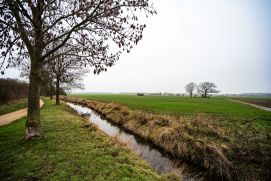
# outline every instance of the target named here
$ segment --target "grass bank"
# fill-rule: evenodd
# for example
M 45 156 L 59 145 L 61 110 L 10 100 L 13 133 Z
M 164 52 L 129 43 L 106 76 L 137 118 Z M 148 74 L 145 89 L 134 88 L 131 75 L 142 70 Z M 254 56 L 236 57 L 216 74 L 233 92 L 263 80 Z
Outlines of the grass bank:
M 270 178 L 270 169 L 271 157 L 270 153 L 271 147 L 270 135 L 271 129 L 270 121 L 258 119 L 252 120 L 239 120 L 237 121 L 213 114 L 203 113 L 195 113 L 192 115 L 184 115 L 184 116 L 153 114 L 144 111 L 132 110 L 124 106 L 118 104 L 101 102 L 69 97 L 62 97 L 62 99 L 87 106 L 99 112 L 109 120 L 121 125 L 138 135 L 152 142 L 166 151 L 177 157 L 181 157 L 198 165 L 210 171 L 210 173 L 217 175 L 221 175 L 231 180 L 265 180 Z
M 85 127 L 86 121 L 85 119 L 73 113 L 71 109 L 64 105 L 56 106 L 53 101 L 48 100 L 44 100 L 45 103 L 41 112 L 42 127 L 44 132 L 45 137 L 39 140 L 23 141 L 24 131 L 25 117 L 8 125 L 0 127 L 0 180 L 147 180 L 166 180 L 176 178 L 173 176 L 167 176 L 159 175 L 152 170 L 149 166 L 136 155 L 127 149 L 115 139 L 110 138 L 98 130 L 95 126 Z
M 19 110 L 20 109 L 26 108 L 27 106 L 27 98 L 23 98 L 25 99 L 14 100 L 16 101 L 11 101 L 7 103 L 3 104 L 0 104 L 0 115 L 1 115 L 15 111 Z

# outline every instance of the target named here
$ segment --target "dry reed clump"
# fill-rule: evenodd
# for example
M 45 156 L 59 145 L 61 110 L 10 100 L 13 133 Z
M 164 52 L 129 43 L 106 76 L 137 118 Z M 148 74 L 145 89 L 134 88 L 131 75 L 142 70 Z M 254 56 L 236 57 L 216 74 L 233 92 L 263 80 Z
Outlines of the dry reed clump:
M 129 143 L 127 142 L 125 142 L 121 140 L 116 136 L 112 136 L 114 137 L 108 137 L 107 141 L 109 142 L 107 143 L 111 143 L 109 144 L 120 146 L 125 148 L 129 148 Z
M 167 178 L 171 181 L 181 181 L 185 180 L 196 181 L 201 181 L 205 180 L 206 176 L 206 173 L 204 172 L 193 171 L 193 169 L 189 166 L 183 163 L 182 164 L 180 167 L 179 163 L 175 163 L 177 164 L 173 164 L 173 166 L 175 169 L 170 170 L 170 171 L 167 175 L 166 173 Z
M 82 127 L 85 128 L 91 131 L 97 131 L 98 129 L 98 128 L 95 124 L 91 123 L 87 123 L 89 124 L 86 124 Z
M 87 106 L 96 111 L 109 120 L 124 127 L 126 129 L 153 143 L 172 155 L 178 157 L 182 158 L 193 163 L 201 166 L 213 173 L 220 175 L 228 179 L 235 180 L 239 179 L 236 169 L 232 163 L 227 157 L 228 147 L 221 143 L 221 141 L 226 139 L 225 133 L 220 129 L 215 120 L 203 114 L 199 114 L 194 117 L 186 118 L 182 117 L 178 118 L 166 115 L 156 115 L 139 111 L 134 111 L 127 108 L 127 107 L 112 103 L 105 103 L 93 101 L 89 101 L 77 98 L 63 97 L 62 95 L 61 99 L 66 101 Z
M 171 172 L 166 175 L 169 180 L 172 181 L 184 181 L 185 179 L 183 175 L 184 175 L 183 172 L 185 170 L 178 169 L 174 169 L 170 171 Z
M 135 120 L 139 125 L 140 126 L 146 125 L 148 122 L 148 118 L 146 114 L 147 113 L 143 113 L 135 115 Z
M 155 123 L 159 126 L 166 127 L 164 126 L 169 126 L 169 120 L 163 117 L 158 117 L 155 121 Z

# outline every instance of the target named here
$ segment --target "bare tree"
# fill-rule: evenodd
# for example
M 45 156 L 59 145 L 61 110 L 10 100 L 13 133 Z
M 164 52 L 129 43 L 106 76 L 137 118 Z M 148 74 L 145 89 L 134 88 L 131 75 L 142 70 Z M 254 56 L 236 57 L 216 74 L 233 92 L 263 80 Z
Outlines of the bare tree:
M 81 61 L 76 57 L 64 55 L 63 55 L 59 57 L 58 57 L 49 64 L 48 69 L 50 70 L 51 74 L 51 75 L 54 79 L 56 84 L 56 105 L 60 105 L 60 98 L 59 100 L 60 92 L 60 86 L 65 89 L 67 89 L 78 88 L 83 89 L 83 84 L 79 82 L 82 81 L 82 76 L 86 74 L 89 70 L 83 66 Z
M 52 71 L 48 66 L 50 64 L 47 64 L 42 67 L 42 71 L 40 79 L 41 79 L 41 85 L 40 94 L 44 96 L 48 96 L 48 89 L 50 89 L 49 92 L 50 99 L 54 98 L 53 97 L 54 87 L 54 79 Z M 30 70 L 30 62 L 26 61 L 22 61 L 20 65 L 18 67 L 20 71 L 20 77 L 29 78 Z
M 49 87 L 49 95 L 51 100 L 53 99 L 54 85 L 54 78 L 51 70 L 46 68 L 48 67 L 47 66 L 43 66 L 42 70 L 42 74 L 41 79 L 42 83 L 41 84 L 43 85 L 43 89 L 46 89 L 47 89 L 47 90 L 45 90 L 46 94 L 46 96 L 48 96 L 47 93 L 48 93 L 48 89 Z
M 197 87 L 198 92 L 202 97 L 207 98 L 210 93 L 217 93 L 220 91 L 216 90 L 217 86 L 214 83 L 210 82 L 201 82 Z
M 192 98 L 194 90 L 196 89 L 196 83 L 192 82 L 191 82 L 185 86 L 185 89 L 188 94 L 189 92 L 190 97 Z
M 51 59 L 50 63 L 46 64 L 42 67 L 41 84 L 41 95 L 48 95 L 48 87 L 49 89 L 50 99 L 54 98 L 52 97 L 54 92 L 56 96 L 56 105 L 60 105 L 60 101 L 59 97 L 61 92 L 75 88 L 83 89 L 84 85 L 79 81 L 82 81 L 82 76 L 89 72 L 89 70 L 86 66 L 82 65 L 83 61 L 81 61 L 80 57 L 67 55 L 66 56 L 64 52 L 68 53 L 66 46 L 62 46 L 57 52 L 62 51 L 61 55 L 55 59 Z M 29 78 L 29 74 L 30 70 L 29 62 L 23 62 L 19 68 L 21 72 L 20 76 L 22 77 Z M 70 52 L 71 49 L 68 50 Z
M 16 66 L 24 60 L 31 61 L 29 81 L 28 110 L 26 125 L 25 139 L 41 136 L 40 115 L 40 110 L 39 106 L 42 66 L 48 63 L 52 60 L 60 56 L 60 54 L 53 54 L 64 45 L 78 49 L 69 53 L 72 56 L 77 56 L 94 68 L 94 73 L 105 71 L 107 67 L 111 67 L 123 51 L 128 52 L 141 40 L 143 30 L 146 26 L 138 22 L 137 11 L 141 12 L 146 15 L 156 13 L 147 0 L 84 0 L 80 1 L 76 0 L 30 0 L 26 1 L 14 0 L 0 0 L 0 48 L 2 51 L 0 54 L 0 67 L 2 75 L 5 69 L 11 66 Z M 118 47 L 117 51 L 111 51 L 113 50 L 108 48 L 113 46 Z

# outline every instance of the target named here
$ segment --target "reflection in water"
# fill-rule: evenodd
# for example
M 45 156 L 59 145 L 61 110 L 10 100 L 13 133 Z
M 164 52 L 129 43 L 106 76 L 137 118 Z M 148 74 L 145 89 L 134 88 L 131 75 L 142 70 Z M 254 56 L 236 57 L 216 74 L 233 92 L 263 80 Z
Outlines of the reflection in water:
M 153 147 L 153 146 L 139 138 L 127 132 L 115 125 L 104 119 L 98 114 L 94 111 L 89 108 L 78 105 L 73 104 L 71 103 L 67 103 L 67 105 L 73 109 L 78 113 L 81 115 L 88 115 L 89 119 L 90 122 L 98 126 L 98 128 L 104 132 L 108 135 L 113 137 L 117 137 L 120 140 L 128 143 L 127 145 L 134 151 L 150 164 L 155 170 L 161 173 L 168 173 L 173 170 L 185 168 L 186 166 L 184 163 L 183 165 L 177 164 L 180 166 L 177 166 L 176 162 L 171 159 L 166 155 L 159 150 Z M 185 180 L 191 180 L 191 174 L 185 176 Z

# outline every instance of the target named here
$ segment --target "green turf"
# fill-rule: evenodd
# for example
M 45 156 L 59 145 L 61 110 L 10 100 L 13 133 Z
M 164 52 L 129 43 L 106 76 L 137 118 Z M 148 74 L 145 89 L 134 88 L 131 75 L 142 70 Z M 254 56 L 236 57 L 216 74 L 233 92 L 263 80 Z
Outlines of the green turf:
M 143 110 L 149 112 L 161 114 L 185 115 L 189 115 L 197 113 L 206 113 L 228 118 L 232 120 L 244 121 L 249 120 L 271 121 L 271 112 L 264 111 L 250 106 L 239 103 L 233 102 L 226 98 L 218 97 L 206 98 L 208 99 L 200 98 L 194 98 L 175 96 L 138 96 L 132 95 L 110 94 L 73 94 L 72 96 L 106 102 L 112 102 L 119 103 L 123 105 L 127 106 L 132 109 L 136 109 Z
M 9 102 L 6 104 L 4 104 L 0 105 L 0 115 L 1 115 L 15 111 L 20 109 L 28 107 L 27 106 L 27 99 L 25 98 L 26 99 L 22 99 Z
M 41 112 L 42 127 L 45 137 L 39 140 L 31 141 L 23 141 L 24 131 L 25 117 L 8 125 L 0 127 L 0 180 L 141 180 L 166 180 L 165 176 L 154 173 L 150 167 L 136 155 L 122 146 L 118 142 L 108 138 L 105 134 L 99 131 L 93 127 L 87 128 L 83 126 L 86 120 L 72 112 L 66 105 L 55 106 L 53 101 L 46 100 Z

